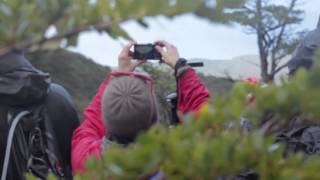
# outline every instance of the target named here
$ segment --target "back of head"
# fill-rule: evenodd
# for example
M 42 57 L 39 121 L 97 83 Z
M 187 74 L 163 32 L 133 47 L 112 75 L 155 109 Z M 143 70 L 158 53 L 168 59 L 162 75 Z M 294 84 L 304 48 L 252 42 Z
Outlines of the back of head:
M 102 105 L 103 118 L 107 127 L 109 137 L 114 140 L 120 143 L 127 143 L 133 141 L 133 140 L 139 132 L 149 129 L 157 120 L 157 110 L 154 95 L 153 97 L 151 82 L 142 79 L 134 76 L 120 75 L 112 78 L 107 86 L 103 96 Z

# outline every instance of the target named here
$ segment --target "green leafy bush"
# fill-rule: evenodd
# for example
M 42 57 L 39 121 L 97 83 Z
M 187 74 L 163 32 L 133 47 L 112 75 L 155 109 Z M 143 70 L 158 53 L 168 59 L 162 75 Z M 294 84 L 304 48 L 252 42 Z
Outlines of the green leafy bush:
M 254 86 L 241 83 L 237 83 L 229 96 L 216 97 L 213 104 L 203 107 L 199 116 L 188 115 L 183 124 L 175 128 L 169 129 L 160 125 L 156 126 L 146 133 L 139 136 L 136 142 L 125 148 L 121 148 L 116 145 L 111 145 L 104 153 L 102 159 L 98 161 L 94 159 L 88 161 L 88 169 L 86 173 L 75 177 L 77 179 L 89 179 L 94 177 L 98 179 L 142 179 L 157 172 L 163 173 L 167 179 L 231 179 L 237 174 L 251 170 L 257 172 L 260 179 L 320 179 L 318 168 L 320 164 L 319 156 L 314 156 L 303 162 L 303 155 L 299 153 L 291 154 L 287 158 L 283 157 L 284 144 L 275 144 L 275 135 L 265 129 L 263 122 L 273 121 L 277 126 L 278 130 L 288 128 L 294 116 L 299 116 L 303 123 L 310 123 L 317 124 L 320 114 L 320 104 L 317 100 L 320 96 L 320 86 L 318 78 L 320 77 L 320 66 L 316 65 L 310 73 L 303 71 L 298 72 L 297 76 L 280 86 L 276 86 L 271 84 L 264 88 Z M 246 117 L 254 123 L 254 129 L 248 133 L 243 133 L 239 124 L 241 117 Z M 250 92 L 256 96 L 256 103 L 253 108 L 249 108 L 246 103 L 246 97 Z M 266 116 L 267 112 L 273 116 Z

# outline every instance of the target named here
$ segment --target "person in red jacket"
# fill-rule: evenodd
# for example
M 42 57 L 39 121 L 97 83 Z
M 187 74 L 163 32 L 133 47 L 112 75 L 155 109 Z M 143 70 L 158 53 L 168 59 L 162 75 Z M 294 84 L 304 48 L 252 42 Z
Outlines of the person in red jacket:
M 119 144 L 127 144 L 133 141 L 137 134 L 150 128 L 157 120 L 158 115 L 156 99 L 153 93 L 152 79 L 148 76 L 134 72 L 135 68 L 143 63 L 143 61 L 132 61 L 130 48 L 135 44 L 130 43 L 123 48 L 119 56 L 118 63 L 118 71 L 112 72 L 105 81 L 101 84 L 97 93 L 90 104 L 85 110 L 83 123 L 74 131 L 72 141 L 72 165 L 74 174 L 85 171 L 85 161 L 92 156 L 100 160 L 105 142 L 113 141 Z M 207 88 L 201 81 L 193 69 L 187 65 L 186 60 L 179 57 L 177 48 L 173 45 L 165 41 L 156 41 L 156 48 L 162 56 L 162 61 L 175 70 L 174 74 L 177 80 L 178 98 L 178 114 L 184 114 L 190 112 L 197 112 L 209 97 L 209 92 Z

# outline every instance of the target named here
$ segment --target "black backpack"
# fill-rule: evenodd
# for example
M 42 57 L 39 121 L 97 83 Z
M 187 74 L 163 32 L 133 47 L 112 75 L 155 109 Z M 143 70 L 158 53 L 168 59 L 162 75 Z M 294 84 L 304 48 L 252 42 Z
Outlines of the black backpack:
M 64 88 L 58 85 L 50 83 L 49 75 L 36 69 L 19 53 L 15 53 L 0 57 L 0 166 L 1 170 L 6 169 L 5 179 L 25 179 L 24 174 L 28 172 L 41 179 L 45 179 L 50 171 L 60 179 L 72 179 L 70 151 L 72 131 L 79 125 L 78 117 L 73 105 L 71 98 Z M 6 148 L 8 144 L 12 145 L 10 149 L 10 159 L 6 166 L 4 161 L 5 157 Z M 14 134 L 12 138 L 8 138 L 9 130 L 14 126 Z M 14 119 L 24 113 L 25 113 L 18 121 L 17 126 L 13 125 Z
M 45 98 L 47 94 L 50 83 L 50 79 L 48 74 L 42 72 L 36 69 L 24 58 L 23 54 L 19 53 L 13 53 L 0 57 L 0 104 L 3 104 L 13 106 L 28 106 L 38 104 L 42 102 Z
M 285 150 L 284 155 L 287 156 L 291 153 L 301 152 L 304 153 L 306 159 L 307 157 L 314 155 L 319 155 L 320 153 L 320 127 L 316 125 L 312 125 L 314 126 L 310 126 L 298 127 L 290 129 L 279 134 L 276 138 L 278 142 L 284 142 L 286 146 L 285 145 Z
M 46 111 L 43 106 L 38 106 L 23 110 L 22 109 L 12 108 L 7 109 L 7 117 L 8 123 L 4 124 L 7 128 L 7 134 L 2 134 L 2 136 L 6 138 L 5 144 L 6 150 L 1 158 L 1 164 L 0 166 L 2 171 L 1 178 L 16 180 L 25 179 L 25 173 L 30 173 L 41 179 L 46 179 L 49 172 L 53 172 L 58 177 L 64 177 L 65 174 L 62 169 L 61 156 L 55 137 L 55 133 L 53 130 L 52 125 L 46 116 Z M 12 137 L 10 135 L 10 131 L 14 132 Z M 1 143 L 2 147 L 3 143 Z

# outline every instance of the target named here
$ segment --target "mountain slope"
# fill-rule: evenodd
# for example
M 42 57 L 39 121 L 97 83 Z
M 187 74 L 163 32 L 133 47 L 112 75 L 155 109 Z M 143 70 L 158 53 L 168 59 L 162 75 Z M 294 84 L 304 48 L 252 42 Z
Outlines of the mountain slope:
M 53 51 L 41 51 L 28 54 L 27 57 L 31 62 L 34 66 L 43 71 L 50 73 L 53 82 L 63 85 L 67 89 L 74 99 L 77 106 L 78 113 L 82 111 L 86 105 L 87 106 L 93 96 L 96 92 L 100 83 L 105 79 L 106 75 L 110 72 L 110 68 L 102 66 L 96 63 L 92 60 L 85 57 L 77 53 L 75 53 L 61 49 Z
M 207 75 L 212 75 L 218 77 L 230 77 L 233 79 L 244 79 L 244 78 L 249 76 L 260 77 L 260 66 L 259 57 L 256 55 L 248 55 L 246 56 L 242 56 L 236 57 L 230 60 L 211 60 L 196 58 L 191 60 L 191 62 L 197 62 L 199 61 L 204 62 L 204 67 L 198 68 L 197 69 L 198 71 Z M 276 80 L 279 79 L 279 76 L 282 76 L 287 73 L 287 69 L 284 69 L 277 75 Z M 285 62 L 289 59 L 284 59 L 283 62 Z

